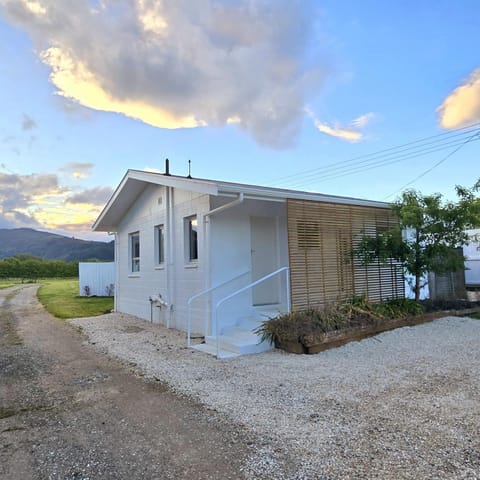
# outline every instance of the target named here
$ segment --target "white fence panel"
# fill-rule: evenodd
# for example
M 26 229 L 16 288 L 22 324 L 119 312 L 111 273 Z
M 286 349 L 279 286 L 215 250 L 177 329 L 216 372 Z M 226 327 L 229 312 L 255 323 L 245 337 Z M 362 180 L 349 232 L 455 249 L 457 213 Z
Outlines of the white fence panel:
M 79 292 L 80 296 L 113 296 L 115 287 L 115 266 L 114 262 L 79 262 Z

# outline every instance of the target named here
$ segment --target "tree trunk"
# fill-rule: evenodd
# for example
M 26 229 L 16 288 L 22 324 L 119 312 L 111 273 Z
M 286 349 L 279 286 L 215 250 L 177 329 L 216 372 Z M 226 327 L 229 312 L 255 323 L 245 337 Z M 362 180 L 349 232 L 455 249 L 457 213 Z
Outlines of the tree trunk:
M 415 275 L 415 284 L 414 288 L 415 300 L 417 303 L 420 299 L 420 292 L 421 286 L 420 288 L 421 279 L 421 275 L 417 275 L 419 274 Z

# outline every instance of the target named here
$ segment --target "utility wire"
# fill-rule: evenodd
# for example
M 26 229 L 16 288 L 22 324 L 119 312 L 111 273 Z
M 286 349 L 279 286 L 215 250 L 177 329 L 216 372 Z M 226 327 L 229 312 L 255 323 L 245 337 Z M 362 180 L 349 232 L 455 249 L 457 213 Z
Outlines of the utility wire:
M 285 184 L 291 187 L 314 183 L 317 181 L 335 178 L 379 167 L 406 160 L 454 146 L 458 145 L 462 141 L 465 136 L 478 129 L 480 125 L 480 122 L 453 131 L 435 135 L 373 153 L 338 162 L 331 163 L 322 167 L 317 168 L 278 178 L 268 183 Z
M 321 175 L 316 175 L 297 182 L 290 182 L 289 185 L 293 188 L 308 185 L 315 183 L 320 183 L 334 179 L 359 173 L 405 161 L 429 154 L 444 150 L 449 147 L 462 145 L 466 142 L 451 142 L 434 148 L 424 149 L 419 151 L 384 159 L 377 161 L 362 162 L 362 164 L 343 166 Z
M 384 200 L 389 198 L 398 193 L 402 191 L 407 187 L 411 185 L 421 178 L 422 178 L 443 163 L 460 150 L 464 146 L 468 143 L 475 140 L 476 136 L 478 141 L 480 138 L 480 129 L 477 132 L 466 140 L 456 148 L 431 167 L 404 185 L 394 192 L 384 198 Z

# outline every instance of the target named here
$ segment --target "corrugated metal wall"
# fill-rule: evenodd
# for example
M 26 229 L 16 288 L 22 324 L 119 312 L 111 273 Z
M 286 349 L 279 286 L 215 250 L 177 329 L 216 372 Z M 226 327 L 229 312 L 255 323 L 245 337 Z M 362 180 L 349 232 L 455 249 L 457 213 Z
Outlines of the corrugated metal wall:
M 354 295 L 367 295 L 369 299 L 374 301 L 392 298 L 404 297 L 404 280 L 401 266 L 392 261 L 388 266 L 377 263 L 365 266 L 351 256 L 352 249 L 357 245 L 364 233 L 373 235 L 392 226 L 395 220 L 389 209 L 288 199 L 287 204 L 288 230 L 292 306 L 297 309 L 317 306 L 348 298 Z
M 80 296 L 114 296 L 115 272 L 115 266 L 114 262 L 79 262 L 79 292 Z

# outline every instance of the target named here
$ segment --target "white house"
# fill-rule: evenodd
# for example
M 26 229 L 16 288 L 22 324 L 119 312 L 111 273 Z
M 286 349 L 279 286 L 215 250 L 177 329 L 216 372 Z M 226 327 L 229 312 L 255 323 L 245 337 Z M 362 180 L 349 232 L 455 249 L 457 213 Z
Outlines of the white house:
M 480 287 L 480 229 L 473 229 L 467 231 L 471 239 L 469 243 L 463 247 L 463 253 L 465 257 L 465 265 L 466 269 L 465 274 L 465 282 L 467 287 L 474 288 Z
M 372 299 L 404 297 L 404 284 L 402 269 L 397 264 L 364 266 L 350 256 L 352 248 L 364 232 L 374 233 L 388 227 L 394 220 L 386 203 L 305 192 L 170 175 L 166 164 L 166 174 L 129 170 L 94 224 L 93 230 L 115 233 L 115 310 L 127 313 L 185 331 L 205 336 L 206 343 L 197 348 L 222 356 L 231 353 L 252 353 L 269 347 L 261 344 L 251 330 L 263 319 L 292 309 L 313 307 L 354 295 L 366 294 Z

